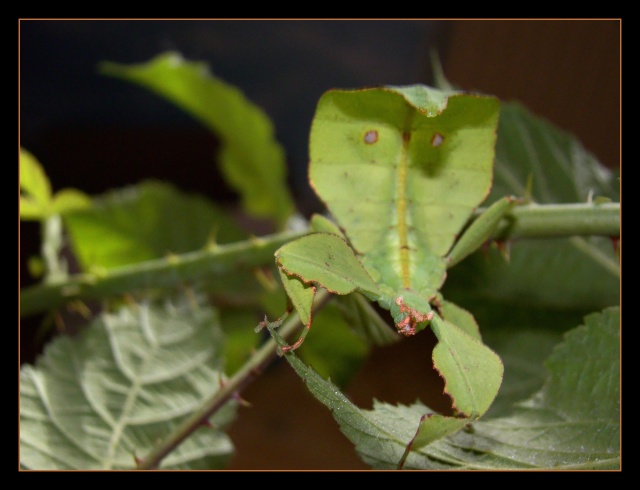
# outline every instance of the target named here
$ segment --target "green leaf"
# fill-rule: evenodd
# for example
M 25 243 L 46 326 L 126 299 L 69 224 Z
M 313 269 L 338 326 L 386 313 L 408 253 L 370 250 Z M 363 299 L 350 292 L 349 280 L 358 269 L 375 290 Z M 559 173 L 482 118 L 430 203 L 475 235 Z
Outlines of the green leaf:
M 184 110 L 207 127 L 221 139 L 222 147 L 218 158 L 224 175 L 230 185 L 239 192 L 245 210 L 254 216 L 274 219 L 281 227 L 294 211 L 293 200 L 288 190 L 286 178 L 286 162 L 283 148 L 276 140 L 272 123 L 263 110 L 248 100 L 240 90 L 212 75 L 205 63 L 185 61 L 177 52 L 168 52 L 158 56 L 146 63 L 134 65 L 124 65 L 105 61 L 99 65 L 101 73 L 139 84 L 160 95 Z
M 288 362 L 305 382 L 311 393 L 332 411 L 343 432 L 356 445 L 356 449 L 364 461 L 376 468 L 392 469 L 402 463 L 407 447 L 414 437 L 417 429 L 421 430 L 419 445 L 422 445 L 460 429 L 469 422 L 468 418 L 445 417 L 432 411 L 420 403 L 401 413 L 406 407 L 392 407 L 389 411 L 386 405 L 381 405 L 374 399 L 374 410 L 363 410 L 352 404 L 333 383 L 324 380 L 310 367 L 305 364 L 290 350 L 285 356 Z M 269 326 L 269 331 L 281 347 L 285 342 L 273 328 Z M 430 420 L 428 426 L 421 423 L 426 419 Z
M 530 398 L 517 405 L 510 416 L 491 419 L 484 418 L 455 433 L 436 440 L 437 436 L 452 431 L 452 424 L 465 425 L 465 419 L 444 418 L 418 401 L 410 406 L 385 404 L 375 401 L 372 410 L 364 410 L 356 406 L 332 383 L 324 380 L 292 352 L 285 354 L 286 359 L 307 385 L 312 394 L 331 411 L 341 430 L 352 442 L 363 461 L 375 469 L 395 469 L 402 460 L 404 469 L 474 469 L 489 470 L 512 469 L 616 469 L 620 464 L 620 435 L 619 428 L 620 404 L 619 308 L 612 308 L 586 317 L 584 326 L 578 327 L 567 334 L 563 343 L 556 346 L 546 365 L 550 372 L 544 386 Z M 270 330 L 277 340 L 277 332 Z
M 509 244 L 509 262 L 505 261 L 503 255 L 493 248 L 474 255 L 450 270 L 443 291 L 446 297 L 464 305 L 473 312 L 475 303 L 497 300 L 503 309 L 506 305 L 540 307 L 569 310 L 580 309 L 585 312 L 619 303 L 620 281 L 619 262 L 610 239 L 603 237 L 573 237 L 564 239 L 522 240 Z M 518 104 L 502 104 L 497 144 L 494 185 L 486 204 L 494 202 L 505 195 L 526 196 L 527 180 L 532 178 L 532 199 L 539 203 L 568 203 L 586 201 L 591 195 L 608 197 L 619 202 L 619 182 L 616 174 L 605 168 L 572 136 L 534 115 Z
M 539 397 L 524 405 L 529 408 L 551 408 L 562 418 L 587 418 L 597 423 L 605 423 L 609 429 L 616 429 L 611 434 L 618 436 L 620 405 L 620 307 L 610 307 L 601 312 L 591 314 L 585 317 L 584 325 L 566 334 L 564 343 L 557 347 L 545 364 L 552 375 Z M 612 439 L 616 446 L 619 441 Z
M 20 182 L 20 217 L 25 220 L 32 219 L 40 220 L 46 217 L 52 196 L 52 191 L 50 182 L 42 166 L 35 156 L 23 148 L 20 148 L 19 178 Z
M 23 365 L 20 376 L 20 463 L 31 469 L 44 470 L 65 469 L 98 470 L 135 468 L 135 458 L 144 458 L 158 442 L 169 436 L 179 424 L 217 391 L 223 381 L 222 337 L 215 311 L 207 307 L 198 307 L 180 299 L 163 306 L 143 303 L 99 316 L 76 338 L 60 336 L 50 343 L 36 365 Z M 202 427 L 164 459 L 162 469 L 212 469 L 224 467 L 234 449 L 229 439 L 222 431 L 234 417 L 235 407 L 231 402 L 209 420 L 216 428 Z
M 65 214 L 75 210 L 88 208 L 92 205 L 92 201 L 90 197 L 84 193 L 76 189 L 70 189 L 62 189 L 54 194 L 51 204 L 51 214 Z
M 149 181 L 132 187 L 111 191 L 96 199 L 93 207 L 65 215 L 65 223 L 69 232 L 73 248 L 84 270 L 97 267 L 106 269 L 163 257 L 172 253 L 176 254 L 188 252 L 203 248 L 214 237 L 218 243 L 227 243 L 244 238 L 245 234 L 238 227 L 233 220 L 207 199 L 201 196 L 183 193 L 168 183 Z

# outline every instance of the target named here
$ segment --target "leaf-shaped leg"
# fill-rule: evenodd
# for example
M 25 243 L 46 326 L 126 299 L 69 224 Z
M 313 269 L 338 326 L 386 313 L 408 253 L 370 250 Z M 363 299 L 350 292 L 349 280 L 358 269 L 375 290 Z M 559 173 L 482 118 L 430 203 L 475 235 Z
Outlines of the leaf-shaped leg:
M 297 349 L 302 343 L 311 327 L 312 321 L 312 308 L 313 302 L 316 292 L 316 285 L 306 285 L 297 277 L 288 275 L 279 269 L 280 276 L 290 304 L 287 311 L 291 311 L 291 309 L 295 308 L 301 320 L 305 327 L 299 339 L 292 346 L 278 346 L 277 350 L 278 355 L 282 355 L 289 350 Z
M 458 263 L 482 246 L 491 236 L 496 229 L 499 223 L 518 201 L 514 196 L 506 196 L 494 203 L 475 220 L 471 224 L 454 245 L 448 256 L 448 268 Z
M 377 298 L 378 287 L 344 239 L 331 233 L 313 233 L 304 236 L 285 245 L 276 251 L 275 255 L 281 278 L 292 307 L 295 308 L 306 327 L 298 341 L 291 346 L 278 349 L 282 352 L 295 349 L 301 345 L 311 326 L 312 320 L 312 306 L 317 286 L 321 286 L 331 293 L 345 295 L 357 290 L 372 298 Z
M 435 315 L 431 322 L 431 327 L 439 341 L 433 352 L 434 365 L 445 380 L 445 391 L 452 397 L 454 409 L 461 415 L 472 419 L 480 417 L 488 410 L 496 396 L 502 382 L 504 368 L 501 360 L 497 354 L 479 340 L 473 337 L 452 323 Z

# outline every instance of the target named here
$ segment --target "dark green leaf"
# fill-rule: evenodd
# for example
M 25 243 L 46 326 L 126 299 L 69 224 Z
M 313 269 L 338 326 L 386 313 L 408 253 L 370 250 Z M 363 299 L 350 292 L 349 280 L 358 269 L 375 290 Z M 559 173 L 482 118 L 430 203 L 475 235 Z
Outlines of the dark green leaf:
M 331 380 L 339 386 L 345 386 L 361 365 L 366 358 L 370 350 L 370 343 L 360 335 L 345 321 L 344 317 L 332 301 L 314 316 L 313 325 L 305 341 L 297 351 L 298 355 L 320 375 Z
M 586 316 L 584 325 L 567 332 L 563 342 L 557 346 L 545 364 L 550 375 L 540 391 L 527 400 L 516 405 L 512 416 L 481 421 L 474 425 L 474 434 L 461 432 L 452 437 L 452 444 L 474 456 L 475 462 L 484 466 L 489 463 L 502 466 L 507 464 L 523 468 L 584 469 L 620 469 L 620 309 L 616 307 Z
M 184 193 L 167 183 L 148 181 L 132 187 L 111 191 L 96 199 L 92 208 L 65 215 L 65 223 L 69 231 L 73 249 L 85 271 L 91 268 L 108 269 L 134 263 L 192 251 L 202 248 L 215 239 L 219 243 L 227 243 L 244 238 L 245 234 L 230 217 L 204 197 Z
M 517 405 L 512 415 L 491 419 L 481 419 L 463 430 L 425 445 L 424 441 L 429 439 L 423 431 L 425 422 L 440 416 L 418 401 L 411 406 L 397 405 L 375 402 L 372 410 L 363 410 L 351 403 L 335 385 L 323 379 L 292 352 L 286 353 L 286 359 L 307 385 L 314 396 L 331 410 L 342 431 L 352 442 L 363 461 L 376 469 L 395 469 L 409 448 L 403 467 L 407 469 L 617 469 L 620 464 L 619 400 L 620 396 L 619 308 L 612 308 L 587 317 L 584 325 L 569 332 L 563 343 L 556 347 L 546 364 L 550 373 L 543 387 L 531 397 Z M 431 430 L 438 431 L 439 427 L 431 423 Z

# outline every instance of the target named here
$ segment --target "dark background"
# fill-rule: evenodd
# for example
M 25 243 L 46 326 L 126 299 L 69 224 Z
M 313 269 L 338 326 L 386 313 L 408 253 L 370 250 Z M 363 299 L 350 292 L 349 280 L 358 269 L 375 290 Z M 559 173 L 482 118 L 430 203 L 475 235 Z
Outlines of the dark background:
M 235 196 L 218 177 L 213 158 L 218 141 L 205 128 L 168 102 L 135 85 L 97 74 L 96 63 L 105 60 L 123 63 L 144 62 L 164 51 L 177 49 L 186 59 L 207 61 L 215 74 L 240 88 L 273 119 L 279 139 L 287 151 L 290 181 L 300 210 L 307 215 L 319 207 L 306 182 L 307 138 L 316 102 L 325 90 L 391 84 L 431 83 L 429 49 L 437 48 L 448 80 L 464 89 L 477 90 L 508 100 L 517 100 L 575 136 L 607 166 L 617 168 L 621 165 L 621 20 L 321 20 L 179 20 L 19 20 L 19 143 L 43 163 L 55 190 L 71 186 L 95 194 L 153 177 L 169 180 L 184 190 L 196 191 L 222 202 L 234 203 Z M 229 469 L 366 469 L 325 408 L 315 401 L 286 364 L 278 363 L 242 395 L 254 406 L 242 409 L 231 433 L 238 453 Z M 389 402 L 412 403 L 425 387 L 416 387 L 405 374 L 430 368 L 428 337 L 422 342 L 403 343 L 374 353 L 348 391 L 358 405 L 369 408 L 372 396 Z M 32 223 L 20 224 L 20 288 L 32 283 L 24 266 L 27 257 L 38 253 L 38 227 Z M 23 319 L 20 328 L 20 362 L 32 362 L 38 350 L 33 338 L 38 319 Z M 280 400 L 297 400 L 295 405 Z

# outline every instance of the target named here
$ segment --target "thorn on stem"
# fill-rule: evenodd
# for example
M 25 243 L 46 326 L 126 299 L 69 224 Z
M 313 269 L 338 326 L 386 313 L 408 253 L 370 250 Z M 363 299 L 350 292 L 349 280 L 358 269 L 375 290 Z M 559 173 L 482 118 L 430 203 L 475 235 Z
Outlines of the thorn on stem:
M 211 423 L 208 419 L 203 421 L 202 420 L 201 426 L 211 429 L 215 430 L 217 428 L 216 424 Z
M 59 310 L 56 310 L 53 315 L 53 320 L 56 328 L 59 333 L 61 333 L 65 332 L 66 328 L 63 316 L 62 315 Z
M 232 394 L 232 398 L 238 402 L 241 406 L 248 408 L 249 408 L 253 405 L 251 403 L 243 399 L 237 391 Z
M 485 260 L 488 259 L 490 241 L 487 241 L 483 243 L 480 248 L 482 252 L 483 256 Z
M 509 263 L 510 259 L 510 253 L 511 241 L 507 240 L 496 240 L 495 242 L 498 249 L 501 254 L 507 263 Z
M 91 318 L 92 313 L 88 306 L 83 302 L 79 300 L 72 300 L 67 306 L 67 311 L 80 314 L 86 321 Z
M 619 255 L 619 244 L 620 238 L 618 237 L 612 236 L 614 237 L 610 237 L 612 244 L 614 252 L 617 255 Z
M 124 293 L 123 295 L 123 299 L 127 305 L 133 308 L 137 308 L 137 303 L 135 299 L 131 293 Z

